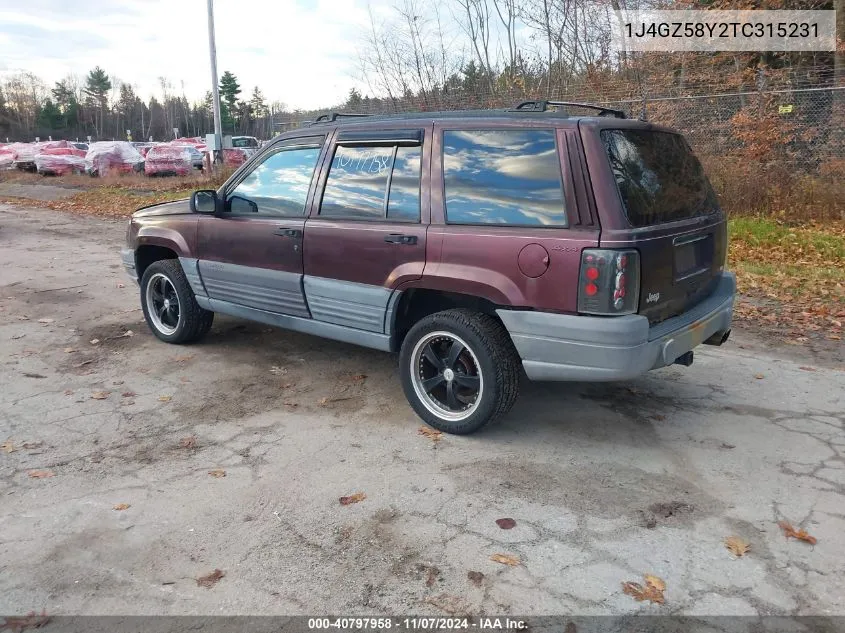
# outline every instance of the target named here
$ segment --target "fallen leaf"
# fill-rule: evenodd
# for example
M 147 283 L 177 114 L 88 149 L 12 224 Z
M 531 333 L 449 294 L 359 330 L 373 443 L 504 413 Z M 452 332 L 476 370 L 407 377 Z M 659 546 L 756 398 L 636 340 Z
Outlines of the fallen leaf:
M 18 319 L 23 321 L 24 320 L 29 320 L 29 317 L 24 315 L 20 315 L 22 316 L 18 316 Z
M 163 395 L 158 397 L 158 400 L 162 402 L 167 402 L 171 401 L 172 397 L 173 396 L 167 395 Z
M 364 381 L 367 377 L 367 375 L 363 374 L 358 374 L 348 377 L 347 382 L 360 382 Z
M 45 324 L 49 324 L 54 322 L 54 319 L 50 318 L 40 318 L 42 319 L 38 319 L 38 323 Z
M 799 369 L 802 370 L 810 372 L 815 372 L 817 371 L 816 368 L 811 367 L 807 366 L 800 366 Z
M 118 283 L 116 287 L 121 289 L 126 287 L 125 286 L 123 283 Z
M 120 406 L 130 406 L 135 404 L 135 401 L 133 400 L 125 400 L 120 403 Z
M 207 471 L 209 475 L 215 478 L 221 478 L 226 477 L 226 471 L 222 469 L 214 469 L 216 470 Z
M 73 395 L 74 391 L 69 389 L 68 389 L 64 391 L 64 395 Z
M 468 571 L 467 576 L 472 583 L 477 586 L 481 586 L 483 582 L 484 578 L 484 573 L 477 571 Z
M 520 565 L 520 560 L 516 557 L 512 555 L 506 554 L 496 553 L 489 558 L 494 562 L 510 566 L 516 566 Z
M 516 521 L 511 518 L 500 518 L 495 521 L 499 528 L 506 530 L 510 530 L 516 526 Z
M 130 337 L 134 336 L 134 332 L 132 330 L 128 330 L 123 333 L 117 336 L 116 338 L 119 338 Z
M 760 373 L 754 375 L 755 380 L 756 379 L 763 379 L 766 377 L 762 374 L 758 374 Z
M 209 588 L 213 587 L 217 582 L 225 576 L 225 572 L 219 569 L 214 569 L 212 572 L 204 576 L 202 576 L 196 579 L 197 585 Z
M 720 446 L 723 449 L 734 449 L 736 446 L 732 444 L 726 443 L 723 442 Z
M 180 379 L 181 382 L 186 383 L 191 382 L 190 379 L 185 376 L 180 377 Z
M 47 470 L 32 470 L 27 473 L 30 478 L 35 478 L 40 479 L 45 478 L 49 478 L 54 476 L 54 472 Z
M 324 397 L 319 401 L 319 405 L 324 407 L 330 404 L 338 402 L 347 401 L 353 399 L 353 397 Z
M 17 449 L 14 444 L 10 439 L 0 444 L 0 450 L 6 453 L 11 453 L 16 451 Z
M 111 383 L 116 386 L 123 385 L 125 381 L 121 380 L 116 380 Z
M 98 392 L 94 392 L 91 396 L 92 399 L 102 400 L 107 399 L 110 394 L 110 392 L 106 391 L 100 391 Z
M 186 355 L 178 356 L 174 357 L 173 361 L 179 363 L 184 363 L 194 358 L 194 355 L 190 354 Z
M 287 373 L 288 371 L 287 369 L 279 366 L 272 366 L 269 370 L 271 374 L 278 375 L 282 375 Z
M 117 511 L 122 511 L 128 509 L 130 506 L 130 504 L 124 503 L 120 503 L 113 506 L 113 509 Z
M 19 335 L 14 335 L 10 338 L 13 340 L 21 339 L 22 338 L 26 336 L 25 334 L 17 334 Z
M 90 340 L 90 344 L 95 345 L 101 342 L 100 341 L 100 340 L 96 338 Z
M 622 589 L 624 593 L 631 596 L 638 601 L 643 601 L 647 600 L 657 604 L 664 604 L 665 600 L 663 595 L 666 587 L 665 582 L 658 577 L 648 574 L 644 575 L 645 585 L 634 582 L 626 582 L 622 583 Z
M 796 530 L 791 524 L 786 521 L 779 521 L 778 525 L 783 531 L 786 538 L 794 538 L 808 543 L 814 546 L 817 542 L 817 539 L 809 534 L 805 529 L 800 529 Z
M 25 442 L 22 446 L 22 448 L 27 449 L 33 449 L 40 448 L 43 444 L 43 442 Z
M 288 400 L 284 401 L 283 400 L 283 405 L 290 408 L 296 408 L 300 405 L 298 403 L 291 401 L 286 401 Z
M 661 414 L 653 414 L 649 417 L 657 421 L 664 421 L 666 418 L 666 416 Z
M 360 502 L 367 498 L 365 492 L 359 492 L 348 496 L 344 496 L 339 499 L 340 504 L 345 506 Z
M 46 378 L 46 376 L 40 374 L 28 372 L 24 372 L 22 376 L 32 378 L 38 379 L 42 379 Z
M 73 353 L 77 351 L 75 348 L 70 347 L 66 347 L 63 351 L 66 353 Z
M 180 448 L 190 449 L 196 447 L 196 440 L 197 440 L 196 436 L 189 436 L 181 439 L 179 444 Z
M 297 382 L 286 382 L 288 383 L 283 383 L 279 386 L 283 389 L 288 389 L 296 386 Z
M 134 392 L 130 391 L 126 391 L 121 394 L 122 397 L 127 398 L 136 396 L 136 394 Z
M 418 434 L 426 437 L 430 439 L 435 442 L 441 441 L 442 437 L 442 432 L 431 428 L 427 426 L 421 426 L 418 430 Z
M 750 550 L 750 544 L 747 542 L 736 536 L 729 536 L 724 539 L 724 543 L 726 548 L 737 557 L 741 557 Z

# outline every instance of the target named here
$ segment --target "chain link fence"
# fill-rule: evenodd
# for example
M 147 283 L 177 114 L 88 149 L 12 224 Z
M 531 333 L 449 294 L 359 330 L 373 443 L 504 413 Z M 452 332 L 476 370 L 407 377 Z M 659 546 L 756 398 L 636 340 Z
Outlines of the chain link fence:
M 696 87 L 714 89 L 700 94 L 675 94 L 665 89 L 661 95 L 642 98 L 619 95 L 636 93 L 630 86 L 555 95 L 553 99 L 594 104 L 623 111 L 630 117 L 668 126 L 682 131 L 704 163 L 723 201 L 723 206 L 733 213 L 793 214 L 798 219 L 845 218 L 845 85 L 834 85 L 833 77 L 828 77 L 825 86 L 812 85 L 817 81 L 771 83 L 762 89 L 725 91 L 703 84 Z M 318 115 L 330 111 L 379 115 L 421 111 L 511 108 L 522 101 L 549 97 L 520 90 L 491 92 L 482 88 L 474 91 L 457 90 L 436 95 L 407 95 L 399 99 L 365 99 L 333 109 L 280 115 L 275 122 L 279 132 L 306 126 Z M 573 115 L 595 115 L 594 111 L 570 108 Z

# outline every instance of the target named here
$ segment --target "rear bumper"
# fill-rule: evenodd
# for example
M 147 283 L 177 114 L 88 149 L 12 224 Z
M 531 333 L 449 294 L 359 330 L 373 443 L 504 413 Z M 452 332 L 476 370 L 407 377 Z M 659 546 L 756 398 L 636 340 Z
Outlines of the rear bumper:
M 711 295 L 687 312 L 650 327 L 646 317 L 638 315 L 614 317 L 593 317 L 526 311 L 496 310 L 507 328 L 521 358 L 528 377 L 533 380 L 560 381 L 609 381 L 630 379 L 650 370 L 672 364 L 678 358 L 718 332 L 728 331 L 731 323 L 736 285 L 734 273 L 725 272 Z
M 138 283 L 138 277 L 136 268 L 135 255 L 134 250 L 127 248 L 121 248 L 121 258 L 124 268 L 131 279 Z

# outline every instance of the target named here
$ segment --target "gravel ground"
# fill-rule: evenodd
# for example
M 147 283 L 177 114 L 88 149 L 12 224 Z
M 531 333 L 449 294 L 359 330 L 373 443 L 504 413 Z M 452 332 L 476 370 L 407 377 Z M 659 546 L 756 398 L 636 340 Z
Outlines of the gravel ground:
M 203 343 L 182 348 L 159 343 L 142 323 L 137 287 L 125 278 L 117 256 L 126 224 L 70 216 L 41 209 L 0 205 L 0 575 L 0 613 L 103 614 L 447 614 L 788 614 L 845 615 L 845 445 L 842 368 L 781 351 L 737 332 L 724 348 L 702 348 L 691 368 L 671 367 L 619 384 L 523 384 L 521 399 L 507 419 L 471 437 L 427 438 L 402 396 L 393 356 L 221 317 Z M 665 605 L 638 602 L 621 590 L 623 581 L 642 582 L 643 573 L 665 580 Z M 817 545 L 785 538 L 777 523 L 783 519 L 810 532 Z M 738 558 L 722 542 L 731 535 L 750 543 L 750 552 Z M 209 588 L 196 581 L 217 568 L 226 574 Z M 360 492 L 367 498 L 345 507 L 338 498 Z M 490 560 L 496 553 L 519 559 L 515 567 Z M 512 518 L 516 527 L 502 530 L 495 521 Z

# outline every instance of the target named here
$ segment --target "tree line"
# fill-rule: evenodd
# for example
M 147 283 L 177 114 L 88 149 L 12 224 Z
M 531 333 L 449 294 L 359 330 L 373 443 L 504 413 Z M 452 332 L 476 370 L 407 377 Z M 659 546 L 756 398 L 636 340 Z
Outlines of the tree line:
M 115 140 L 121 139 L 146 140 L 150 138 L 160 141 L 174 138 L 174 129 L 178 129 L 178 136 L 200 136 L 213 131 L 213 97 L 209 90 L 202 101 L 191 103 L 183 93 L 179 94 L 170 81 L 163 77 L 159 78 L 160 93 L 146 101 L 140 98 L 131 84 L 112 76 L 99 66 L 88 72 L 82 80 L 73 74 L 49 87 L 33 73 L 24 72 L 9 76 L 0 83 L 0 141 L 30 141 L 36 138 L 72 139 Z M 224 133 L 268 138 L 273 135 L 274 119 L 285 111 L 285 105 L 275 101 L 268 103 L 258 86 L 254 87 L 249 95 L 244 95 L 237 78 L 232 72 L 225 71 L 220 80 L 221 117 Z

